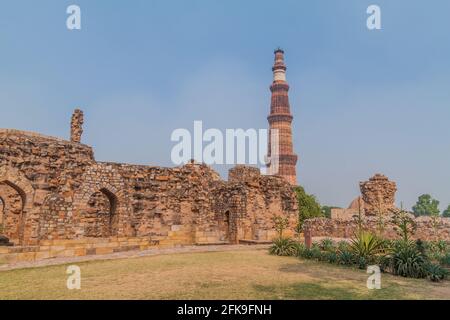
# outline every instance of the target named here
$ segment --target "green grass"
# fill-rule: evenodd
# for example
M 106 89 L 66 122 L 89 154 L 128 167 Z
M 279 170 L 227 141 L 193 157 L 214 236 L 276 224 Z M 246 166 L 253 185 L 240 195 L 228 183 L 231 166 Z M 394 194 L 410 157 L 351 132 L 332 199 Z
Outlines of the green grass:
M 7 271 L 0 272 L 0 299 L 450 299 L 450 282 L 433 283 L 426 280 L 408 279 L 382 274 L 382 290 L 370 290 L 365 286 L 368 275 L 364 271 L 289 257 L 278 257 L 267 254 L 266 250 L 250 249 L 242 251 L 176 254 L 127 259 L 85 262 L 77 264 L 82 272 L 81 290 L 68 290 L 66 286 L 67 274 L 65 265 Z

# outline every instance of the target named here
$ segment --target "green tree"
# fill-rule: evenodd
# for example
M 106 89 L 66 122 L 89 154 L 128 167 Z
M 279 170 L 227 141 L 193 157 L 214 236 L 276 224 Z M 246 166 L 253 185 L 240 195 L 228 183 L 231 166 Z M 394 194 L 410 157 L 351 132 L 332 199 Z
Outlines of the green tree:
M 445 217 L 450 217 L 450 205 L 449 205 L 446 210 L 443 211 L 442 216 Z
M 331 218 L 331 210 L 334 209 L 340 209 L 340 207 L 332 206 L 322 206 L 321 211 L 322 211 L 322 215 L 328 218 Z
M 302 230 L 303 224 L 306 219 L 323 216 L 322 210 L 320 205 L 315 196 L 306 193 L 303 187 L 299 186 L 295 188 L 298 204 L 299 215 L 299 219 L 298 230 Z
M 437 216 L 440 214 L 439 207 L 439 201 L 435 199 L 433 199 L 429 194 L 426 194 L 419 196 L 417 203 L 413 206 L 412 210 L 413 210 L 415 216 Z

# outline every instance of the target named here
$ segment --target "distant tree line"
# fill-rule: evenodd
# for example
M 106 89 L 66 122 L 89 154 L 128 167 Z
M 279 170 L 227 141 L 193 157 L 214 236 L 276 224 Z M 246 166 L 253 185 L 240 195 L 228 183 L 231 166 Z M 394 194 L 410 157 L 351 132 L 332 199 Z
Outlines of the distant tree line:
M 432 197 L 432 196 L 428 194 L 424 194 L 419 196 L 418 200 L 412 208 L 413 213 L 416 217 L 423 216 L 438 216 L 442 215 L 444 217 L 450 217 L 450 205 L 441 213 L 439 207 L 440 202 Z

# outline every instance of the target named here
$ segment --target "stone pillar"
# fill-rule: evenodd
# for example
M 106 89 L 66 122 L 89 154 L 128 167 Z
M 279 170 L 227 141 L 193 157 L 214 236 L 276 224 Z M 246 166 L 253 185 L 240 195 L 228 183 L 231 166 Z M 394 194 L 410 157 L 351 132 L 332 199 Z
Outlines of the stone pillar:
M 364 207 L 366 215 L 373 215 L 377 213 L 377 211 L 381 210 L 386 212 L 395 209 L 395 194 L 397 190 L 396 183 L 390 180 L 385 176 L 381 174 L 376 174 L 368 180 L 370 181 L 360 182 L 360 190 L 362 195 L 362 199 L 364 203 Z
M 70 141 L 76 143 L 81 143 L 81 138 L 83 131 L 82 124 L 83 126 L 84 120 L 83 111 L 79 109 L 75 109 L 75 110 L 72 116 L 71 123 L 71 134 Z
M 312 245 L 312 237 L 311 230 L 308 228 L 307 227 L 304 231 L 304 235 L 305 245 L 306 248 L 310 249 Z

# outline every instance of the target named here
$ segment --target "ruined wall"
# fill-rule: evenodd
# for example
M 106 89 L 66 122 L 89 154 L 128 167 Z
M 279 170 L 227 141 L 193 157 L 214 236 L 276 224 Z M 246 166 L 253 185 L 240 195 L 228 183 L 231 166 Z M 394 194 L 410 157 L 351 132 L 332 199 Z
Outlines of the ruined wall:
M 358 225 L 356 220 L 317 218 L 305 220 L 304 226 L 304 230 L 310 230 L 313 237 L 326 237 L 347 238 L 351 238 L 356 230 Z M 435 223 L 431 217 L 420 217 L 413 220 L 416 222 L 417 228 L 415 233 L 413 236 L 414 239 L 439 240 L 445 240 L 450 241 L 450 218 L 437 218 Z M 382 236 L 388 239 L 398 239 L 399 237 L 394 229 L 395 226 L 392 222 L 392 214 L 385 216 L 383 225 Z M 379 221 L 377 217 L 373 216 L 369 216 L 364 219 L 364 227 L 369 230 L 375 233 L 379 233 Z
M 385 176 L 381 174 L 376 174 L 368 180 L 370 181 L 361 182 L 360 187 L 363 203 L 364 201 L 365 213 L 367 215 L 373 215 L 380 211 L 385 212 L 391 211 L 395 209 L 395 194 L 397 190 L 396 183 L 390 180 Z
M 274 234 L 272 217 L 277 214 L 288 216 L 294 227 L 297 215 L 295 196 L 291 186 L 281 178 L 261 176 L 256 168 L 239 167 L 230 172 L 230 182 L 222 181 L 217 173 L 205 165 L 192 163 L 176 168 L 168 168 L 96 162 L 90 147 L 77 143 L 31 133 L 12 130 L 0 130 L 0 184 L 5 183 L 21 195 L 22 204 L 16 216 L 8 209 L 8 216 L 21 217 L 22 221 L 8 222 L 6 234 L 30 244 L 45 240 L 121 237 L 146 237 L 160 241 L 171 240 L 174 244 L 201 243 L 235 243 L 242 239 L 255 240 L 270 240 Z M 0 197 L 6 201 L 5 207 L 12 206 L 13 202 L 5 189 L 0 189 Z

